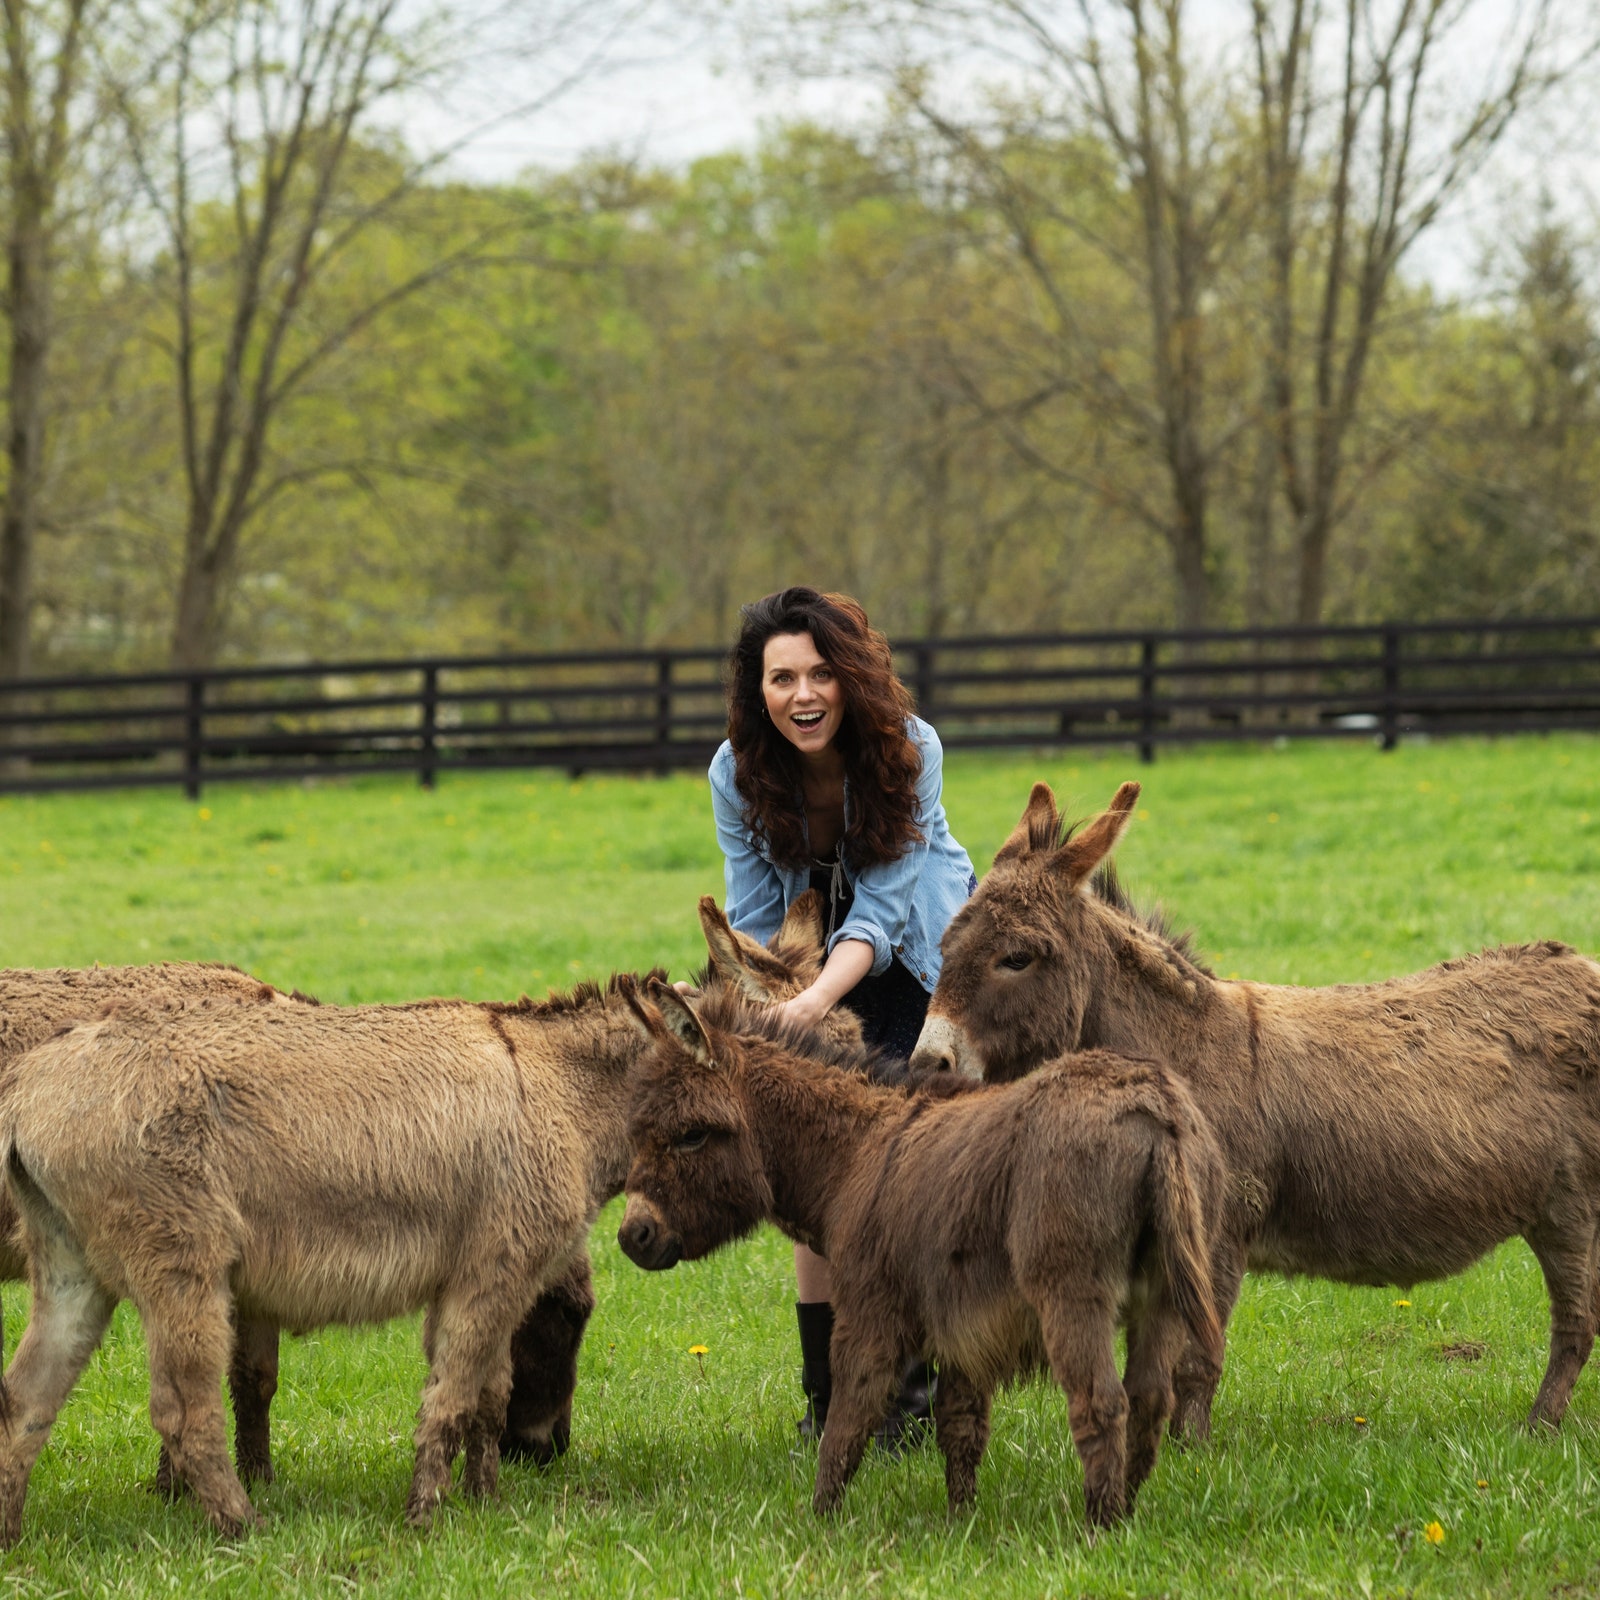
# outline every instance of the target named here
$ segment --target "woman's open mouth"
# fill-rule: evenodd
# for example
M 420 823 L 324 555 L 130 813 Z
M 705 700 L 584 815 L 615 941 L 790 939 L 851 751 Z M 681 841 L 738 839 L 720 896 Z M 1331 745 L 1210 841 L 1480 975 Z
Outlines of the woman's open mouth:
M 797 713 L 792 714 L 792 721 L 802 728 L 813 728 L 822 722 L 827 714 L 824 710 L 815 712 Z

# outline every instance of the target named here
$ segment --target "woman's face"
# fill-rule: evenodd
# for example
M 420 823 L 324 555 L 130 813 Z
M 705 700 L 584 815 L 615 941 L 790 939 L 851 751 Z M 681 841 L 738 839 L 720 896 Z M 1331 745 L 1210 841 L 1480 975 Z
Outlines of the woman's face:
M 818 754 L 831 744 L 840 727 L 844 712 L 843 686 L 826 660 L 818 652 L 811 634 L 804 633 L 772 635 L 764 647 L 762 685 L 766 708 L 774 727 L 804 755 Z

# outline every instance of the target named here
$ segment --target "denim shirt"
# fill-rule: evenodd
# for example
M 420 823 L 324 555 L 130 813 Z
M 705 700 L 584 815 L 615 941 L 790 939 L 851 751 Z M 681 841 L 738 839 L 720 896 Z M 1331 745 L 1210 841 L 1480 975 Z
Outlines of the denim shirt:
M 940 972 L 940 940 L 949 921 L 975 887 L 975 874 L 966 852 L 951 835 L 942 803 L 942 748 L 933 727 L 913 716 L 906 729 L 921 753 L 921 770 L 917 781 L 915 818 L 924 838 L 895 860 L 854 871 L 846 859 L 843 870 L 855 896 L 848 916 L 827 942 L 829 952 L 845 938 L 870 944 L 874 954 L 871 976 L 883 973 L 896 956 L 930 994 Z M 735 761 L 730 742 L 724 741 L 711 763 L 709 774 L 717 835 L 725 859 L 726 913 L 733 928 L 765 942 L 776 932 L 788 907 L 809 887 L 809 866 L 787 867 L 773 863 L 746 827 L 740 795 L 735 787 Z M 851 801 L 847 783 L 844 804 L 848 824 Z

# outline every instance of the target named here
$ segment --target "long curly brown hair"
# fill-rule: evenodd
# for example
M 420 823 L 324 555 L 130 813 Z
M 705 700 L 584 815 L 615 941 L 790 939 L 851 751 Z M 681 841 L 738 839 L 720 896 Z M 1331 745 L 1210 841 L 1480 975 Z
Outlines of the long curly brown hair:
M 725 663 L 724 682 L 736 780 L 746 825 L 776 863 L 796 868 L 808 864 L 798 752 L 764 713 L 763 660 L 766 642 L 775 635 L 808 633 L 817 651 L 835 671 L 843 692 L 844 715 L 834 743 L 843 757 L 852 801 L 842 850 L 855 870 L 897 859 L 923 836 L 916 820 L 916 786 L 922 759 L 905 726 L 914 708 L 909 693 L 895 674 L 888 639 L 870 626 L 864 609 L 849 596 L 794 585 L 741 608 L 741 632 Z

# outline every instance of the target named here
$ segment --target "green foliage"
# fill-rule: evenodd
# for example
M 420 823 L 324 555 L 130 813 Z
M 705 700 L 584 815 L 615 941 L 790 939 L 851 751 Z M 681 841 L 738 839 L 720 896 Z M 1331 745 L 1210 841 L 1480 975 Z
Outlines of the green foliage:
M 1213 1444 L 1162 1458 L 1129 1528 L 1090 1542 L 1063 1399 L 1043 1384 L 1001 1396 L 975 1513 L 949 1523 L 935 1454 L 896 1465 L 869 1458 L 838 1522 L 819 1525 L 808 1510 L 813 1459 L 793 1443 L 799 1404 L 788 1248 L 771 1230 L 708 1261 L 647 1277 L 615 1250 L 613 1207 L 593 1238 L 599 1306 L 584 1348 L 572 1453 L 549 1472 L 507 1467 L 494 1505 L 448 1504 L 432 1534 L 414 1537 L 400 1520 L 421 1362 L 415 1321 L 286 1340 L 274 1426 L 280 1481 L 257 1497 L 269 1527 L 237 1545 L 218 1544 L 188 1505 L 161 1504 L 139 1487 L 155 1466 L 137 1319 L 124 1306 L 35 1468 L 23 1543 L 0 1561 L 0 1584 L 13 1594 L 164 1593 L 218 1583 L 229 1594 L 754 1594 L 842 1592 L 1234 1596 L 1274 1593 L 1538 1596 L 1588 1590 L 1600 1565 L 1594 1517 L 1597 1375 L 1584 1376 L 1560 1437 L 1535 1439 L 1519 1429 L 1544 1363 L 1548 1313 L 1536 1263 L 1514 1242 L 1464 1276 L 1402 1292 L 1251 1278 L 1233 1325 Z M 507 775 L 446 779 L 433 795 L 396 781 L 212 791 L 198 807 L 169 794 L 0 799 L 0 964 L 227 958 L 328 999 L 409 998 L 436 991 L 502 996 L 659 961 L 681 975 L 702 957 L 693 900 L 721 884 L 703 781 Z M 1579 737 L 1371 748 L 1317 744 L 1184 751 L 1141 770 L 1127 751 L 948 759 L 946 799 L 955 829 L 982 868 L 1016 820 L 1034 777 L 1048 778 L 1070 815 L 1096 811 L 1128 775 L 1146 785 L 1120 864 L 1137 898 L 1159 896 L 1221 974 L 1313 983 L 1375 979 L 1497 941 L 1550 936 L 1600 948 L 1600 744 Z M 7 1348 L 20 1336 L 25 1295 L 5 1289 Z

